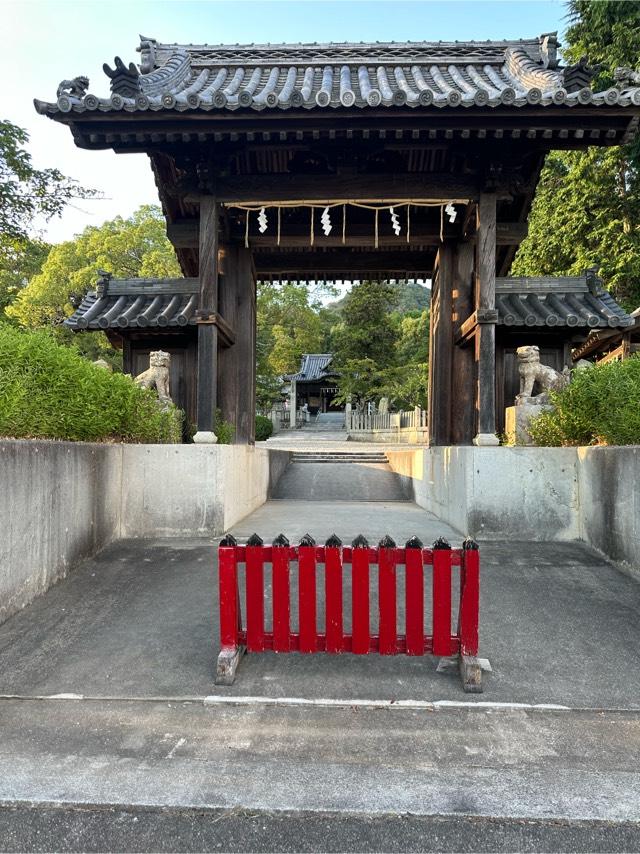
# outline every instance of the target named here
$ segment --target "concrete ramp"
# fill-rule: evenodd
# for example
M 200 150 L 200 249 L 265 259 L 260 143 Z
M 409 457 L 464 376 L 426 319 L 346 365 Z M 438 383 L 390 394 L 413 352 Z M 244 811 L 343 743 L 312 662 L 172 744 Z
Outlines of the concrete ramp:
M 373 450 L 354 451 L 312 449 L 292 452 L 290 463 L 278 482 L 271 497 L 275 499 L 299 499 L 311 501 L 403 501 L 412 500 L 411 487 L 404 485 L 401 478 L 391 470 L 384 452 Z

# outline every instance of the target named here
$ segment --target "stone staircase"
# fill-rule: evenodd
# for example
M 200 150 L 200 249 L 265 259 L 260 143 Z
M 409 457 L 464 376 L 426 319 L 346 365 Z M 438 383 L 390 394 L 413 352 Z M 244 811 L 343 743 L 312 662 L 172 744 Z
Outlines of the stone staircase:
M 345 464 L 362 463 L 385 465 L 389 462 L 385 453 L 381 451 L 369 450 L 357 451 L 325 450 L 309 450 L 307 451 L 292 451 L 290 463 L 295 464 L 307 464 L 311 463 L 330 464 Z

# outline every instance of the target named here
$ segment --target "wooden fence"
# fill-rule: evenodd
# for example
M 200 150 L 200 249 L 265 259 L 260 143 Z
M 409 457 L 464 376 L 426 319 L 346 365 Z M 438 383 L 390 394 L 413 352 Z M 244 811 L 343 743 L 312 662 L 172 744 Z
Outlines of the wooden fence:
M 426 428 L 427 424 L 427 412 L 416 406 L 413 410 L 390 413 L 382 413 L 376 412 L 371 414 L 361 411 L 352 410 L 346 424 L 347 430 L 351 432 L 379 430 L 413 429 Z

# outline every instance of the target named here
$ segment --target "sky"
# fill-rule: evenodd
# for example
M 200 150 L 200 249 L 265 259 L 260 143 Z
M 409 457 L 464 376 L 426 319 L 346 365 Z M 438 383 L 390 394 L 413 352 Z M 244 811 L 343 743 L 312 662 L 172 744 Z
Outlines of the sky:
M 147 0 L 0 0 L 0 16 L 5 30 L 0 58 L 0 79 L 4 80 L 0 101 L 0 116 L 26 129 L 30 136 L 29 150 L 37 167 L 56 167 L 85 186 L 100 190 L 104 199 L 80 202 L 66 210 L 62 217 L 41 225 L 43 236 L 54 243 L 69 239 L 89 225 L 99 224 L 118 215 L 127 216 L 142 204 L 157 202 L 158 197 L 146 155 L 81 150 L 75 146 L 68 128 L 34 112 L 33 97 L 54 102 L 59 81 L 82 75 L 90 77 L 89 91 L 99 96 L 109 96 L 109 81 L 101 68 L 104 61 L 112 65 L 115 54 L 126 62 L 138 62 L 139 33 L 165 42 L 204 43 L 461 40 L 528 38 L 565 27 L 565 4 L 559 0 L 349 0 Z

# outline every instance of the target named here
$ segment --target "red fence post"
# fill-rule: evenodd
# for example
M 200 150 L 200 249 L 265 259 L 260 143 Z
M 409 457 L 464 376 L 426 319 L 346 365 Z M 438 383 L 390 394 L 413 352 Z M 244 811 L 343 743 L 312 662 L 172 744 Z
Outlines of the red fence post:
M 247 623 L 247 647 L 249 651 L 264 651 L 264 558 L 263 541 L 257 534 L 253 534 L 247 542 L 246 551 L 246 601 Z
M 326 651 L 333 653 L 342 652 L 344 648 L 343 625 L 343 591 L 342 542 L 335 534 L 325 542 L 325 599 Z
M 352 652 L 358 654 L 368 654 L 370 650 L 370 617 L 369 594 L 369 548 L 367 540 L 360 534 L 352 543 Z
M 308 534 L 301 539 L 298 551 L 299 587 L 299 652 L 304 653 L 311 653 L 317 651 L 316 608 L 316 565 L 315 540 Z
M 406 568 L 405 585 L 406 601 L 405 605 L 406 623 L 406 649 L 408 655 L 423 655 L 425 651 L 424 612 L 424 593 L 423 544 L 417 537 L 412 537 L 405 545 L 405 564 Z
M 272 543 L 272 594 L 273 616 L 273 647 L 276 652 L 290 652 L 290 583 L 289 560 L 289 540 L 281 533 Z
M 396 544 L 389 536 L 385 536 L 378 545 L 378 565 L 379 613 L 380 617 L 379 628 L 379 653 L 387 655 L 397 654 L 397 604 L 396 575 Z
M 451 546 L 445 539 L 439 539 L 433 545 L 433 580 L 432 584 L 433 606 L 433 654 L 439 656 L 448 656 L 452 655 L 451 632 Z
M 238 633 L 239 619 L 237 573 L 237 548 L 235 539 L 227 536 L 221 543 L 219 549 L 219 599 L 220 621 L 220 639 L 222 647 L 238 647 Z
M 479 552 L 477 543 L 468 537 L 463 544 L 461 572 L 459 618 L 459 630 L 461 650 L 462 655 L 477 656 L 479 643 L 478 631 L 479 621 Z

